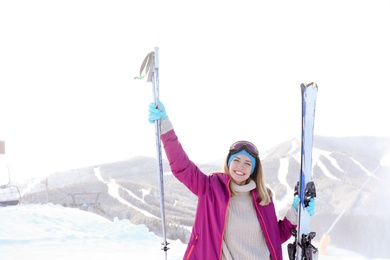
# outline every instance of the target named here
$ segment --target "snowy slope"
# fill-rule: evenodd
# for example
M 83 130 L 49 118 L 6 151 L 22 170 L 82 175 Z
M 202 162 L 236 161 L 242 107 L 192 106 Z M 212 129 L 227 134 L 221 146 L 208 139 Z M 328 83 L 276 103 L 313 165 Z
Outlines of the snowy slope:
M 91 259 L 96 260 L 119 259 L 139 259 L 148 260 L 163 259 L 164 254 L 160 247 L 161 239 L 152 233 L 143 225 L 134 225 L 126 220 L 118 220 L 110 221 L 95 214 L 77 209 L 68 208 L 53 204 L 35 205 L 30 204 L 4 208 L 0 208 L 0 260 L 45 259 L 50 260 L 54 259 L 59 260 L 84 260 Z M 182 259 L 186 245 L 178 241 L 169 241 L 171 249 L 168 251 L 169 259 Z
M 120 221 L 116 219 L 111 221 L 92 213 L 77 209 L 68 208 L 57 205 L 49 204 L 42 205 L 38 204 L 31 204 L 0 208 L 0 260 L 23 260 L 27 259 L 46 260 L 81 260 L 136 259 L 149 260 L 164 259 L 164 253 L 160 249 L 161 239 L 152 233 L 143 225 L 134 225 L 125 220 Z M 168 260 L 182 259 L 186 245 L 178 241 L 169 241 Z M 321 259 L 365 259 L 354 253 L 335 248 L 330 248 L 329 252 L 338 256 L 321 256 Z M 286 260 L 286 252 L 284 252 Z

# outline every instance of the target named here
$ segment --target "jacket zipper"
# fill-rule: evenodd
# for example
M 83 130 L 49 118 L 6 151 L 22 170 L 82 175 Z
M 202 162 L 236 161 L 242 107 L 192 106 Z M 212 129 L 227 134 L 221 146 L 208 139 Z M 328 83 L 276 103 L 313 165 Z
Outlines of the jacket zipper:
M 264 227 L 266 235 L 266 237 L 272 249 L 273 253 L 275 257 L 275 260 L 277 260 L 277 255 L 275 249 L 269 236 L 268 230 L 262 215 L 257 205 L 255 205 L 256 210 L 258 213 L 260 217 Z M 252 196 L 254 200 L 255 204 L 257 203 L 255 198 L 252 192 Z
M 225 231 L 226 226 L 226 222 L 228 211 L 228 210 L 230 203 L 231 199 L 231 195 L 230 186 L 231 178 L 229 178 L 229 180 L 227 184 L 229 196 L 229 199 L 226 207 L 224 221 L 224 226 L 221 239 L 220 252 L 220 258 L 221 258 L 223 247 L 223 239 Z
M 194 247 L 197 242 L 199 235 L 197 235 L 196 234 L 195 239 L 192 245 L 191 246 L 191 247 L 186 258 L 186 260 L 188 260 L 192 254 Z

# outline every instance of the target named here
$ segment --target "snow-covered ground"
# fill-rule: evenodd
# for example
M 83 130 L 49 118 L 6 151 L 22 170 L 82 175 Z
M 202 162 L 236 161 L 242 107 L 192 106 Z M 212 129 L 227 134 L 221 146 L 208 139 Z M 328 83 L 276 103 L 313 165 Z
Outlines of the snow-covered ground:
M 59 205 L 47 204 L 43 205 L 37 204 L 22 205 L 0 208 L 0 260 L 23 260 L 27 259 L 48 260 L 78 260 L 137 259 L 148 260 L 165 259 L 161 246 L 162 238 L 158 237 L 152 233 L 143 225 L 134 225 L 125 220 L 117 220 L 111 221 L 92 213 L 77 209 L 63 207 Z M 182 259 L 186 245 L 178 241 L 169 241 L 168 260 Z M 365 259 L 355 254 L 341 249 L 329 248 L 328 252 L 334 256 L 320 256 L 320 259 Z M 289 258 L 285 254 L 285 259 Z
M 22 205 L 0 208 L 0 260 L 24 260 L 29 259 L 46 260 L 75 260 L 140 259 L 147 260 L 164 259 L 164 253 L 161 249 L 162 238 L 156 236 L 143 225 L 134 225 L 125 220 L 118 220 L 110 221 L 95 214 L 77 209 L 63 207 L 58 205 L 48 204 L 44 205 Z M 186 245 L 178 241 L 169 241 L 168 259 L 182 259 Z

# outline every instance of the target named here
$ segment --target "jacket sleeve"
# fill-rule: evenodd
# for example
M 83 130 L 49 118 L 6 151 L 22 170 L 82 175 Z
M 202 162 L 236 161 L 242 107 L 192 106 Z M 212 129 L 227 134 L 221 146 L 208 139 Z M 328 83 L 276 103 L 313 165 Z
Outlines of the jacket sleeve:
M 170 165 L 171 170 L 175 177 L 197 196 L 205 192 L 208 177 L 190 160 L 179 142 L 174 130 L 173 128 L 168 131 L 162 134 L 161 138 L 164 148 L 167 157 Z
M 289 214 L 295 214 L 292 212 L 290 212 L 291 208 L 288 213 L 286 215 L 283 220 L 279 220 L 278 224 L 279 226 L 280 236 L 282 244 L 283 243 L 287 241 L 291 236 L 292 235 L 291 232 L 292 229 L 296 228 L 296 224 L 292 224 L 293 220 L 289 220 Z

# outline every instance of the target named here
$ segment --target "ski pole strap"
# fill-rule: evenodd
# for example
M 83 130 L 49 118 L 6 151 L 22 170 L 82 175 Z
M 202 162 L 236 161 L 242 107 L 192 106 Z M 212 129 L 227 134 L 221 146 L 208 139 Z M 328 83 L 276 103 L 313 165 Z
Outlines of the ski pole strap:
M 155 60 L 154 52 L 152 51 L 145 57 L 143 62 L 140 68 L 140 71 L 139 76 L 134 77 L 134 79 L 143 79 L 146 75 L 147 77 L 147 82 L 151 82 L 152 81 L 152 77 L 154 70 L 154 58 Z M 142 75 L 144 71 L 145 71 L 145 75 Z

